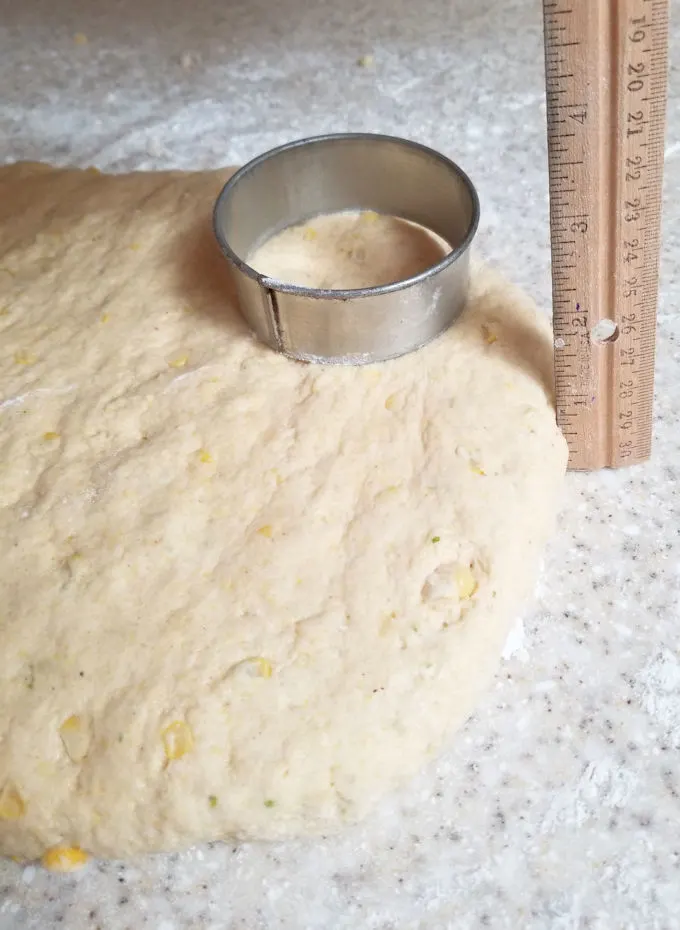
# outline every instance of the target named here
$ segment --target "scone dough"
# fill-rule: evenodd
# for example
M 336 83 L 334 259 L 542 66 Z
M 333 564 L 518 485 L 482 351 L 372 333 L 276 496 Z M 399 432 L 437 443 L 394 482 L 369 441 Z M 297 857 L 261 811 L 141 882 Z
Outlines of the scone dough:
M 467 312 L 453 328 L 420 352 L 375 367 L 322 367 L 293 362 L 256 343 L 236 310 L 233 289 L 210 229 L 211 206 L 228 172 L 105 175 L 26 164 L 0 168 L 0 853 L 32 858 L 58 842 L 79 846 L 97 856 L 121 856 L 225 837 L 272 838 L 327 831 L 366 814 L 379 798 L 416 772 L 472 710 L 474 700 L 493 674 L 510 625 L 532 584 L 541 548 L 553 528 L 567 450 L 553 417 L 551 335 L 530 300 L 491 270 L 477 271 Z

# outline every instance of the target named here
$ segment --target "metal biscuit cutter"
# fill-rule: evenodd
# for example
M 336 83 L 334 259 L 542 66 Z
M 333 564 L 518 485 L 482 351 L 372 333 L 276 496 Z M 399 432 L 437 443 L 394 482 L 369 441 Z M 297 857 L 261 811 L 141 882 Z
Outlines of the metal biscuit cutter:
M 479 200 L 472 182 L 457 165 L 434 150 L 414 142 L 383 134 L 330 134 L 304 139 L 274 149 L 250 161 L 227 182 L 216 202 L 213 215 L 214 229 L 220 248 L 233 269 L 241 312 L 259 339 L 273 349 L 297 360 L 319 363 L 360 365 L 392 359 L 422 347 L 448 328 L 463 310 L 468 292 L 469 250 L 479 222 Z M 258 272 L 248 264 L 248 257 L 265 241 L 283 229 L 323 214 L 367 209 L 413 221 L 441 236 L 453 248 L 437 264 L 410 278 L 380 286 L 346 290 L 318 289 L 277 281 Z

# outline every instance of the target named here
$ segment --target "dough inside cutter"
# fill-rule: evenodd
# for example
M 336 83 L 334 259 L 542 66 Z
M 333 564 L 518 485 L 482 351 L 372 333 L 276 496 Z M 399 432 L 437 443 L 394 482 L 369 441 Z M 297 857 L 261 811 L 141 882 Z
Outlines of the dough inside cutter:
M 422 225 L 397 217 L 369 211 L 353 211 L 320 215 L 303 223 L 290 226 L 277 233 L 257 248 L 248 258 L 248 263 L 256 270 L 277 281 L 320 289 L 341 290 L 381 286 L 413 277 L 437 264 L 452 248 L 446 241 Z

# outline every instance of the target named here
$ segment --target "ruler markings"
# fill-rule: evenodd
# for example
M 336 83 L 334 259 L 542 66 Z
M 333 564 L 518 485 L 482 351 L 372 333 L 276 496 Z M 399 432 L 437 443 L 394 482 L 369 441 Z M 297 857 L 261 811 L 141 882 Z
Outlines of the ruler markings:
M 649 457 L 651 434 L 659 243 L 667 62 L 667 0 L 544 0 L 544 16 L 555 352 L 556 415 L 570 447 L 570 467 L 588 469 L 629 464 Z M 591 338 L 593 327 L 604 318 L 617 326 L 611 340 L 598 344 Z

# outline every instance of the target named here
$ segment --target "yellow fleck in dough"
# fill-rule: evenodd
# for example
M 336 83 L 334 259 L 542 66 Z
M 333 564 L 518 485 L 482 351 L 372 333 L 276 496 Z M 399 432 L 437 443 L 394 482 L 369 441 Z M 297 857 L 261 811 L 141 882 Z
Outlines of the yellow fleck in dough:
M 0 791 L 0 821 L 15 821 L 24 816 L 26 809 L 25 803 L 19 791 L 11 781 L 7 781 Z
M 81 848 L 77 847 L 56 846 L 48 849 L 41 858 L 41 863 L 47 870 L 55 872 L 70 872 L 75 871 L 83 867 L 87 862 L 89 857 Z
M 458 594 L 461 600 L 466 600 L 470 599 L 477 589 L 477 583 L 471 568 L 465 565 L 456 567 L 455 578 Z
M 407 781 L 466 718 L 493 674 L 510 626 L 531 588 L 543 544 L 552 530 L 566 463 L 566 448 L 554 422 L 551 333 L 527 297 L 489 269 L 473 269 L 469 309 L 455 326 L 421 351 L 371 369 L 297 364 L 258 344 L 236 310 L 233 285 L 211 233 L 211 208 L 228 172 L 99 174 L 18 164 L 0 168 L 0 268 L 11 268 L 21 286 L 20 310 L 3 322 L 0 374 L 0 440 L 0 854 L 46 859 L 51 868 L 78 865 L 85 855 L 119 857 L 228 837 L 267 839 L 329 832 L 368 813 L 385 794 Z M 298 230 L 295 248 L 329 256 L 328 228 L 334 228 L 367 276 L 381 237 L 402 243 L 390 256 L 391 274 L 409 267 L 409 244 L 434 259 L 442 247 L 378 214 L 345 227 L 313 220 L 317 238 L 306 242 Z M 311 270 L 332 281 L 337 268 L 326 257 Z M 479 333 L 488 321 L 499 338 L 490 348 Z M 271 241 L 268 254 L 283 271 L 281 248 Z M 167 363 L 187 355 L 192 364 L 176 372 Z M 470 469 L 472 455 L 487 472 L 483 479 Z M 44 236 L 56 216 L 61 237 Z M 20 353 L 30 353 L 36 364 L 16 364 Z M 57 429 L 60 441 L 42 438 Z
M 482 333 L 487 344 L 491 345 L 496 342 L 498 337 L 495 332 L 490 325 L 486 324 L 482 324 Z
M 62 724 L 59 729 L 59 733 L 65 750 L 71 761 L 77 763 L 82 761 L 87 754 L 90 741 L 90 735 L 88 722 L 78 715 L 71 715 Z
M 248 657 L 235 665 L 229 672 L 230 676 L 241 676 L 246 675 L 252 677 L 259 677 L 267 679 L 271 678 L 273 673 L 272 665 L 270 661 L 263 657 Z
M 37 360 L 35 355 L 23 349 L 20 349 L 14 352 L 14 360 L 16 364 L 28 366 L 34 364 Z
M 193 747 L 193 734 L 188 724 L 184 721 L 174 721 L 162 730 L 162 737 L 166 759 L 170 761 L 181 759 L 183 756 L 192 751 Z

